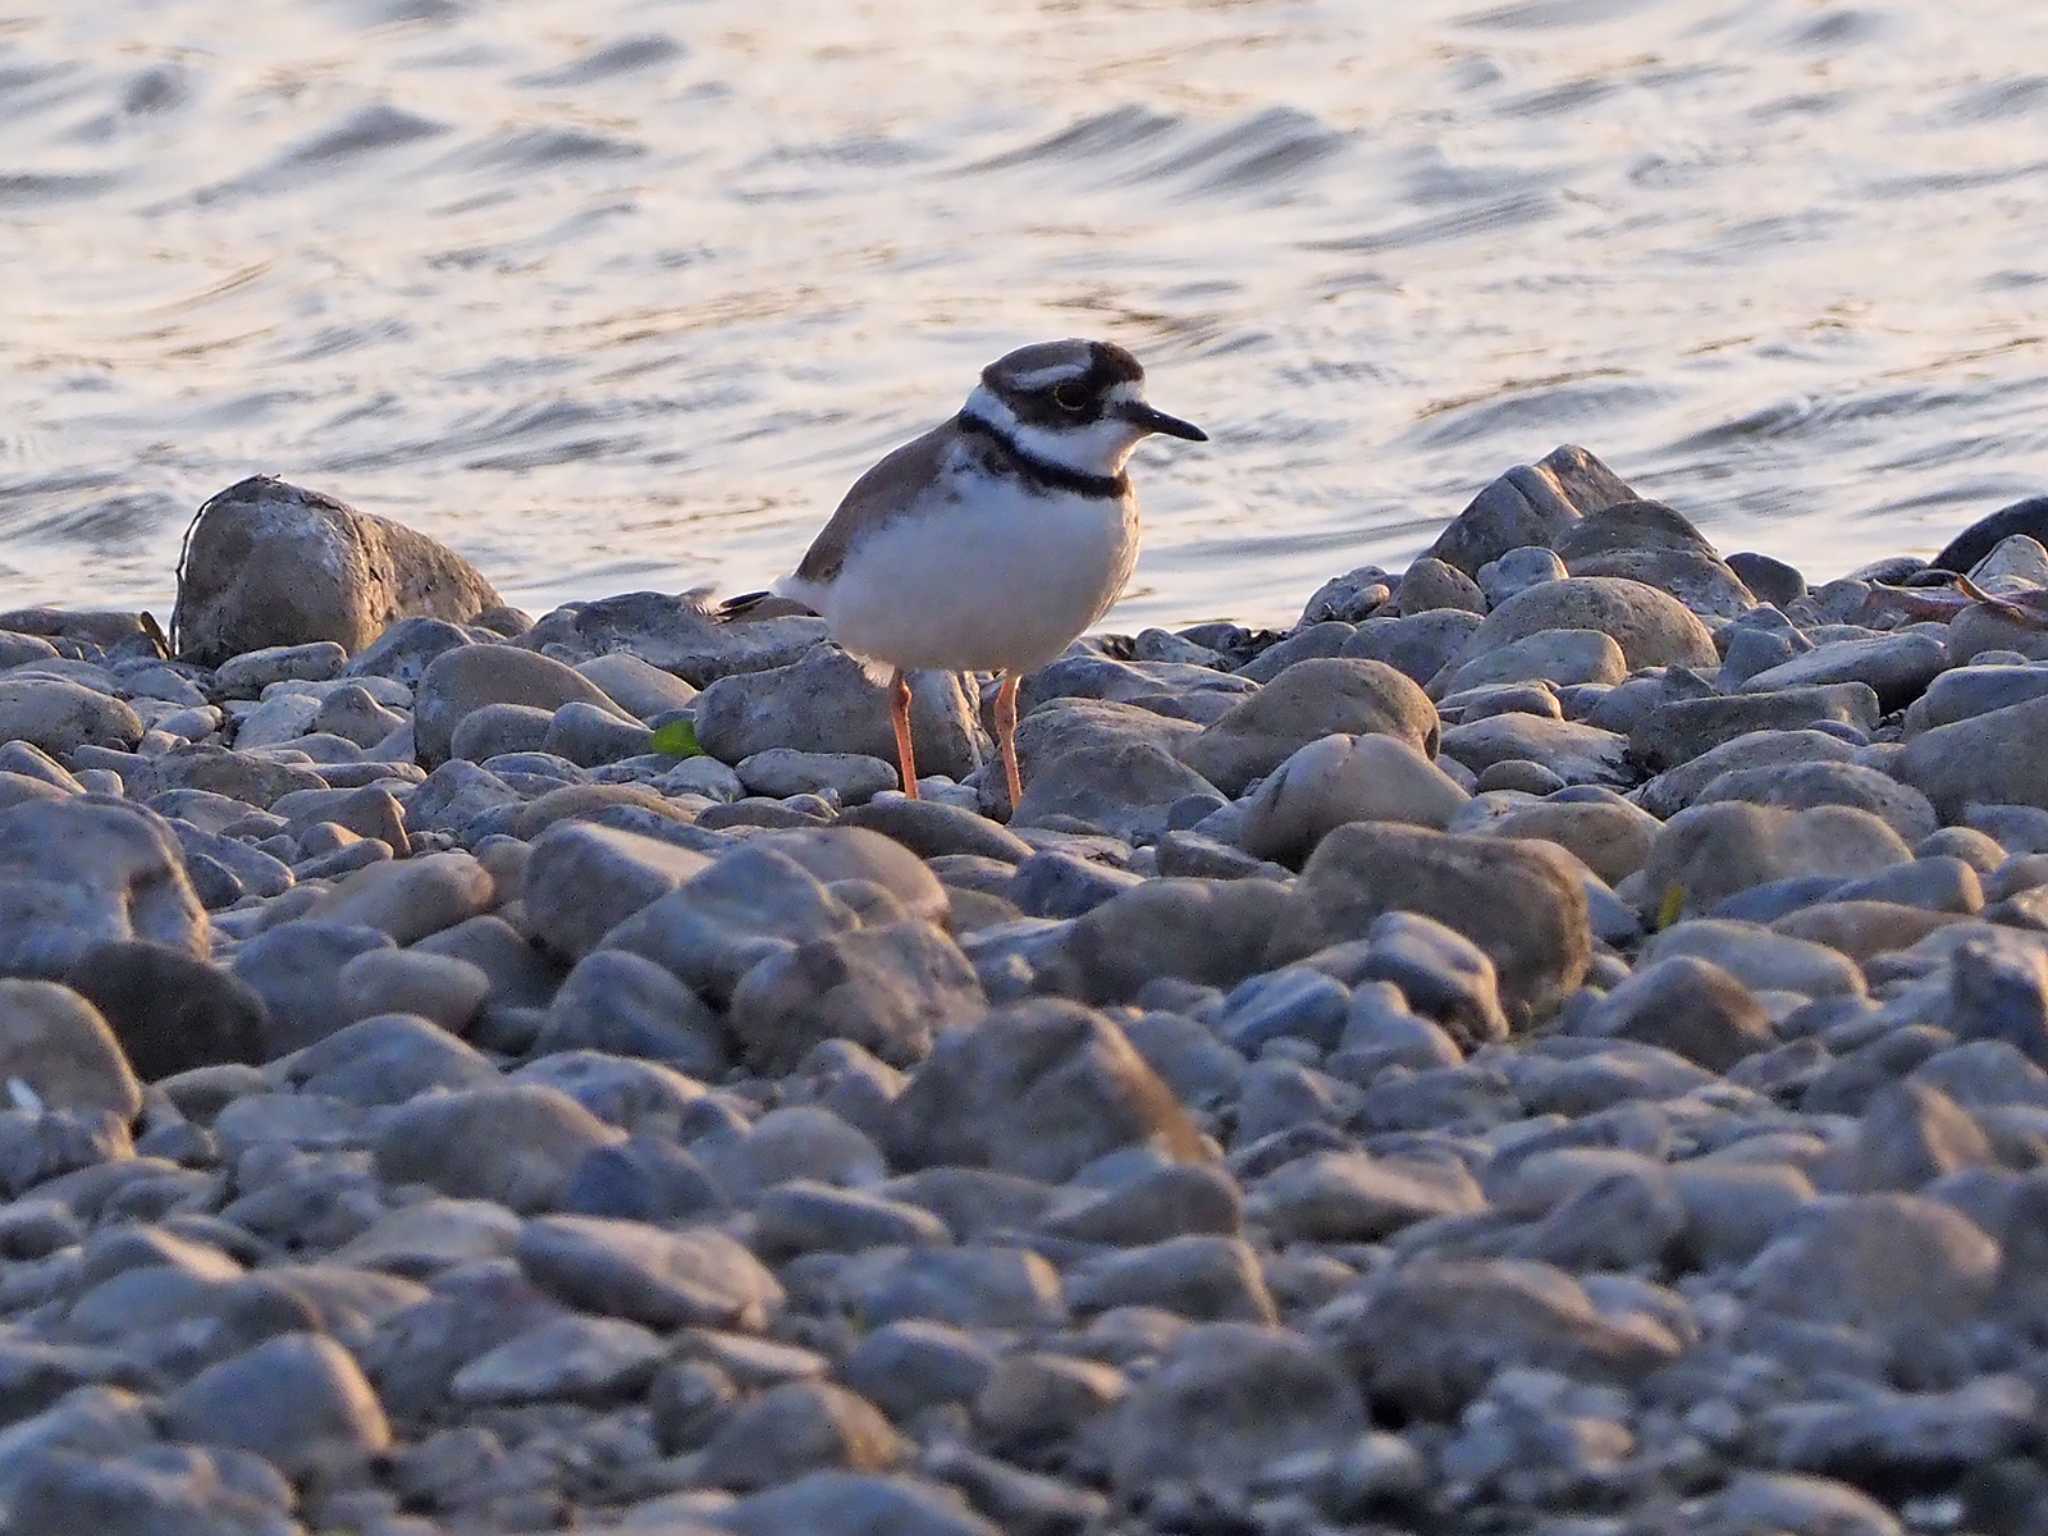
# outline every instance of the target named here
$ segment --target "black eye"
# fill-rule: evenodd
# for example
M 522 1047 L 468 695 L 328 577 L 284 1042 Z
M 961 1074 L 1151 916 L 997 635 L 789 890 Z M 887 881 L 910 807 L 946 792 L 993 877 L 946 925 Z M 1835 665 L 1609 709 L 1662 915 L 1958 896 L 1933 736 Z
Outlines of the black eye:
M 1052 396 L 1055 403 L 1063 409 L 1070 412 L 1078 412 L 1084 409 L 1087 403 L 1086 392 L 1076 383 L 1062 383 L 1053 389 Z

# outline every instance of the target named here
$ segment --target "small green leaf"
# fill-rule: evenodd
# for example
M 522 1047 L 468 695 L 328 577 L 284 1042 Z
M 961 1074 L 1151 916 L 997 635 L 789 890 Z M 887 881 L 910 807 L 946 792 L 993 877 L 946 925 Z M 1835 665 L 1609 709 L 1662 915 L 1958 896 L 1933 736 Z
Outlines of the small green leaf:
M 672 721 L 654 732 L 650 745 L 651 751 L 679 758 L 688 758 L 703 754 L 703 749 L 698 741 L 693 722 L 686 718 Z
M 1656 928 L 1660 931 L 1669 927 L 1677 921 L 1683 912 L 1687 895 L 1685 888 L 1674 882 L 1665 891 L 1657 916 Z

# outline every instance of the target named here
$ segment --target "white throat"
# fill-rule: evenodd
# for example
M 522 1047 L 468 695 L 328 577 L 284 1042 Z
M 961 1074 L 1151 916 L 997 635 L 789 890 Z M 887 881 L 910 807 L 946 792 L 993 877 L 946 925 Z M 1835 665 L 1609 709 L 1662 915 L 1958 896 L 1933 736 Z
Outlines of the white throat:
M 984 385 L 976 385 L 963 408 L 1029 456 L 1081 474 L 1113 477 L 1122 471 L 1145 431 L 1118 417 L 1107 415 L 1093 422 L 1055 429 L 1022 423 L 1006 403 Z

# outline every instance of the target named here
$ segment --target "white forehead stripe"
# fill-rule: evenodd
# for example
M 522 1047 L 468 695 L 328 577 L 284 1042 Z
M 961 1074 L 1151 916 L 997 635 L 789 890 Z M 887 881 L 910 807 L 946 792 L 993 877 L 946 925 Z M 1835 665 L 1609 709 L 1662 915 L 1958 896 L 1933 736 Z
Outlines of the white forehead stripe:
M 1089 367 L 1085 361 L 1077 362 L 1069 361 L 1013 375 L 1009 383 L 1020 391 L 1031 392 L 1049 388 L 1059 383 L 1085 376 Z
M 1125 404 L 1142 401 L 1144 397 L 1141 382 L 1128 381 L 1118 384 L 1103 394 L 1102 399 L 1109 404 Z

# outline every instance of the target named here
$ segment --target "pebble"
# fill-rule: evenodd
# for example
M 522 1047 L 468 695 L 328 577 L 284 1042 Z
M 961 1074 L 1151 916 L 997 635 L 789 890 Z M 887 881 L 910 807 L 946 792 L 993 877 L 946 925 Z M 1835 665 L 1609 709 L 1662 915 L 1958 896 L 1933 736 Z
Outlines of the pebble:
M 1252 780 L 1270 773 L 1299 748 L 1328 734 L 1385 734 L 1412 745 L 1426 757 L 1434 757 L 1440 730 L 1434 707 L 1414 683 L 1384 663 L 1331 656 L 1297 662 L 1179 748 L 1180 757 L 1200 776 L 1227 794 L 1240 793 Z
M 476 1088 L 414 1099 L 395 1111 L 376 1138 L 376 1172 L 395 1183 L 427 1183 L 447 1195 L 493 1200 L 521 1212 L 549 1209 L 584 1154 L 622 1138 L 569 1096 L 551 1088 L 533 1085 Z
M 1394 736 L 1332 734 L 1301 746 L 1263 780 L 1246 805 L 1235 841 L 1254 857 L 1295 863 L 1307 856 L 1328 832 L 1354 821 L 1391 821 L 1442 830 L 1471 797 L 1415 746 Z
M 257 1453 L 289 1475 L 343 1471 L 390 1447 L 392 1430 L 375 1391 L 354 1358 L 329 1337 L 304 1333 L 284 1333 L 200 1373 L 165 1401 L 167 1427 L 179 1438 L 202 1444 L 231 1446 Z
M 1200 1155 L 1195 1133 L 1178 1103 L 1113 1024 L 1098 1014 L 1067 1004 L 1041 1003 L 998 1012 L 978 1029 L 941 1037 L 928 1061 L 891 1107 L 891 1151 L 914 1166 L 955 1162 L 1059 1181 L 1122 1145 L 1148 1144 L 1186 1160 Z
M 1493 962 L 1510 1019 L 1551 1011 L 1579 984 L 1590 961 L 1592 941 L 1584 893 L 1571 858 L 1549 844 L 1452 835 L 1364 822 L 1341 828 L 1327 837 L 1306 865 L 1294 898 L 1297 917 L 1288 927 L 1287 949 L 1302 955 L 1352 936 L 1385 912 L 1400 910 L 1430 917 L 1468 937 Z M 1492 921 L 1476 920 L 1483 909 Z
M 760 1331 L 781 1308 L 785 1294 L 773 1275 L 732 1238 L 707 1228 L 672 1232 L 643 1222 L 597 1217 L 560 1215 L 537 1218 L 523 1229 L 516 1249 L 520 1267 L 534 1284 L 576 1307 L 661 1328 L 710 1327 Z
M 0 980 L 0 1085 L 17 1105 L 25 1101 L 56 1110 L 111 1114 L 124 1123 L 133 1119 L 142 1105 L 142 1090 L 118 1040 L 96 1007 L 68 987 L 40 980 Z

